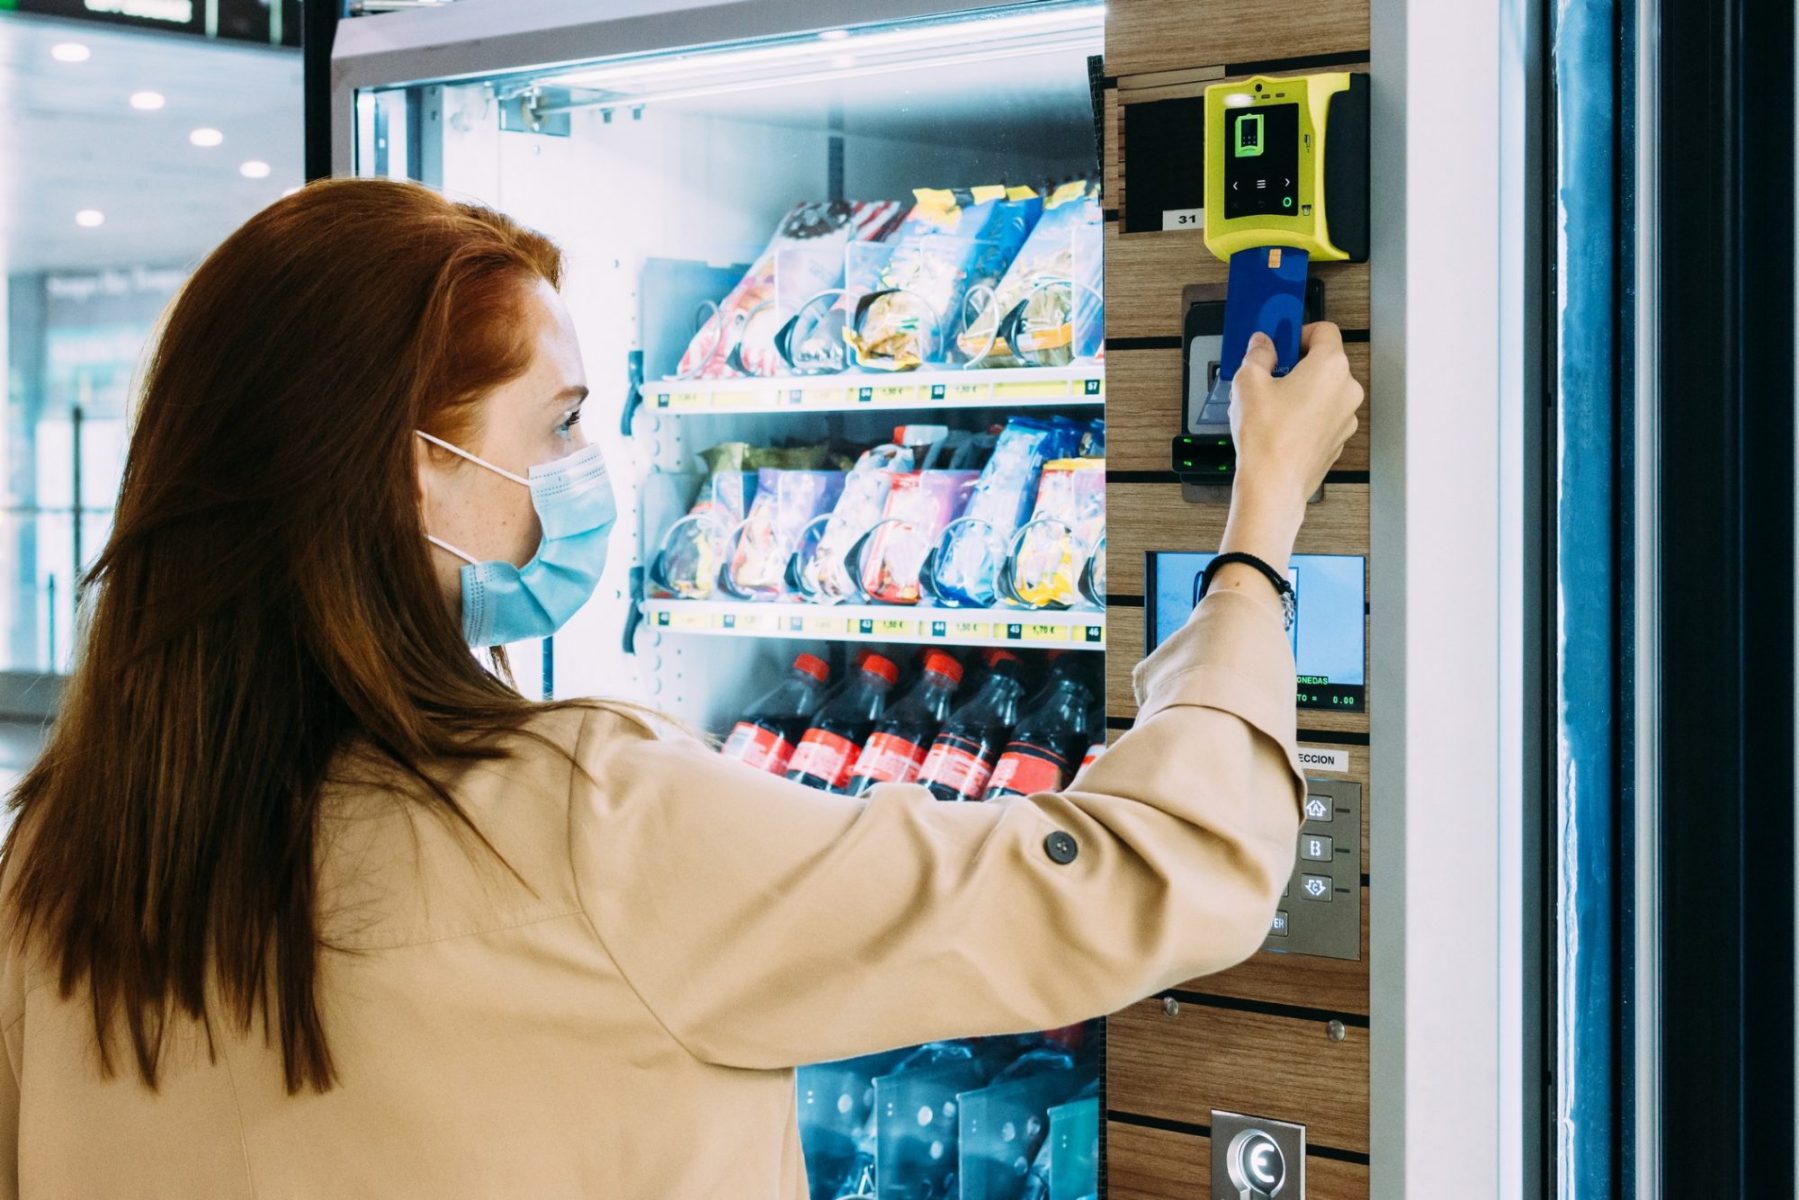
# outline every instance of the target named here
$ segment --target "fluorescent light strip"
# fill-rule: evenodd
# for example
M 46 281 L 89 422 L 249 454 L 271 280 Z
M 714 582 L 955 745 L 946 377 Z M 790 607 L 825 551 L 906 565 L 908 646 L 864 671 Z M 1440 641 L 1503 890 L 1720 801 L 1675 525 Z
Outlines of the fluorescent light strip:
M 577 100 L 565 105 L 544 105 L 540 111 L 546 113 L 588 108 L 601 109 L 632 108 L 651 104 L 739 93 L 754 90 L 862 78 L 908 70 L 957 66 L 973 61 L 988 62 L 1039 55 L 1057 47 L 1032 46 L 998 51 L 988 48 L 970 48 L 963 53 L 823 70 L 797 75 L 765 76 L 726 83 L 619 95 L 585 101 Z
M 683 55 L 620 61 L 590 69 L 539 77 L 537 83 L 565 87 L 605 89 L 608 85 L 642 86 L 653 78 L 703 71 L 711 75 L 737 67 L 766 69 L 817 58 L 899 52 L 943 44 L 966 47 L 970 34 L 977 31 L 990 50 L 993 40 L 1037 34 L 1088 32 L 1097 40 L 1103 32 L 1103 3 L 1041 12 L 1029 12 L 997 17 L 942 21 L 833 38 L 810 36 L 742 50 L 698 51 Z

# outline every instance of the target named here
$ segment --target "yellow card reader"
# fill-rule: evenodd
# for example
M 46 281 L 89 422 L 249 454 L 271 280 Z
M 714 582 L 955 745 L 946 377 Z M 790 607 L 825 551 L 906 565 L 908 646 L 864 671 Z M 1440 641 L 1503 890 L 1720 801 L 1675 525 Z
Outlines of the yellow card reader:
M 1228 261 L 1235 252 L 1258 247 L 1289 247 L 1305 251 L 1313 261 L 1366 261 L 1369 254 L 1369 78 L 1365 72 L 1328 72 L 1281 78 L 1261 76 L 1211 85 L 1205 92 L 1204 240 L 1216 257 Z

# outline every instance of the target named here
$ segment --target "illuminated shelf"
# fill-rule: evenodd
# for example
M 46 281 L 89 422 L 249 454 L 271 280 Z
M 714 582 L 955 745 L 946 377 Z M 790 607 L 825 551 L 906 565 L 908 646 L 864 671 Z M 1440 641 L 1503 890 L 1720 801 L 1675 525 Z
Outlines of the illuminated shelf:
M 853 373 L 829 376 L 645 382 L 641 389 L 644 409 L 660 414 L 844 412 L 868 409 L 920 411 L 996 407 L 1100 405 L 1104 402 L 1104 364 L 1085 359 L 1061 368 L 1002 368 L 987 370 L 928 370 L 888 374 Z
M 876 605 L 823 605 L 705 600 L 646 599 L 641 604 L 647 627 L 658 632 L 707 635 L 930 644 L 977 647 L 1022 645 L 1069 649 L 1104 650 L 1106 615 L 1098 610 L 951 609 Z

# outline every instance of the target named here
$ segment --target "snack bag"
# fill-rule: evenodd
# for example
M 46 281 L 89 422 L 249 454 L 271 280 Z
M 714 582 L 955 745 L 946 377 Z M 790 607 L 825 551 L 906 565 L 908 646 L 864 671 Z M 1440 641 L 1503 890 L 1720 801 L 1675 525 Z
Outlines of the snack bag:
M 731 469 L 714 470 L 703 483 L 688 514 L 667 529 L 650 579 L 660 588 L 682 599 L 707 599 L 716 589 L 719 568 L 723 562 L 730 533 L 743 518 L 756 489 L 756 472 Z
M 842 246 L 855 241 L 880 239 L 901 215 L 904 206 L 892 201 L 860 202 L 836 201 L 798 204 L 783 219 L 768 246 L 691 341 L 677 368 L 678 377 L 708 379 L 777 374 L 781 364 L 774 347 L 774 335 L 790 314 L 781 312 L 781 297 L 793 303 L 833 286 L 842 275 Z M 777 272 L 783 275 L 777 298 Z
M 1099 353 L 1103 338 L 1103 221 L 1094 182 L 1083 180 L 1061 185 L 1045 201 L 1043 214 L 980 313 L 958 339 L 958 347 L 974 364 L 986 367 L 1066 364 L 1076 357 L 1091 357 Z
M 872 600 L 894 604 L 917 604 L 921 593 L 919 574 L 926 557 L 941 536 L 944 528 L 961 512 L 979 474 L 972 470 L 925 470 L 895 477 L 883 514 L 883 521 L 868 538 L 859 563 L 852 561 L 851 570 L 862 580 L 875 580 L 866 590 Z
M 962 324 L 963 304 L 971 289 L 988 289 L 999 280 L 1037 221 L 1043 204 L 1030 189 L 990 186 L 964 192 L 924 189 L 915 192 L 918 202 L 901 236 L 891 240 L 891 250 L 871 248 L 861 253 L 877 256 L 880 265 L 866 294 L 854 300 L 854 318 L 842 334 L 859 366 L 881 370 L 912 370 L 926 362 L 947 362 Z M 846 272 L 859 274 L 854 253 Z
M 1017 600 L 1032 608 L 1070 607 L 1080 600 L 1079 582 L 1083 567 L 1105 531 L 1105 470 L 1103 458 L 1065 458 L 1043 464 L 1032 521 L 1023 530 L 1009 566 L 1011 589 Z
M 1013 417 L 1007 422 L 961 516 L 946 529 L 940 541 L 931 579 L 939 600 L 952 606 L 990 606 L 994 601 L 993 577 L 1011 538 L 1032 503 L 1043 463 L 1072 453 L 1080 428 L 1066 418 Z
M 764 468 L 759 471 L 755 498 L 731 552 L 726 578 L 730 590 L 746 599 L 773 600 L 787 593 L 785 577 L 788 560 L 806 524 L 831 508 L 843 488 L 844 472 Z
M 800 588 L 812 599 L 833 603 L 853 599 L 859 594 L 856 582 L 849 577 L 845 560 L 852 546 L 880 520 L 896 477 L 913 469 L 913 450 L 902 445 L 887 444 L 867 450 L 848 473 L 842 491 L 824 526 L 815 551 L 805 560 L 799 571 Z

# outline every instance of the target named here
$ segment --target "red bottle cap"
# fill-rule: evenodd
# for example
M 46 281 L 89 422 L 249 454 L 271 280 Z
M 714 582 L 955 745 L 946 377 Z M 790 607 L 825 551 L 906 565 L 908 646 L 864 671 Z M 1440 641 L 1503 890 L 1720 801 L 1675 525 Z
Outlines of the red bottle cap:
M 870 653 L 864 658 L 860 665 L 862 671 L 884 678 L 890 685 L 896 682 L 899 674 L 898 666 L 889 659 L 878 654 Z
M 829 672 L 828 665 L 821 659 L 809 653 L 800 653 L 793 662 L 793 667 L 814 677 L 818 682 L 823 683 L 828 682 Z
M 1019 655 L 1008 650 L 1000 649 L 995 649 L 990 652 L 991 656 L 989 661 L 991 666 L 996 666 L 1000 663 L 1009 661 L 1016 663 L 1021 662 Z
M 950 654 L 939 651 L 931 651 L 925 658 L 924 670 L 947 677 L 954 684 L 960 684 L 964 673 L 962 664 Z

